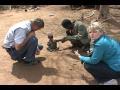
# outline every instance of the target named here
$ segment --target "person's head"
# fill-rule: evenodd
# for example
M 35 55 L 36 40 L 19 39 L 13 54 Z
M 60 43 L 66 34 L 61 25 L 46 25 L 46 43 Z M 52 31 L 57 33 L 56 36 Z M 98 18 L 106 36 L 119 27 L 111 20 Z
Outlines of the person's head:
M 37 18 L 33 20 L 31 26 L 33 31 L 40 30 L 38 29 L 44 28 L 44 23 L 43 19 L 39 18 Z
M 91 40 L 95 40 L 99 38 L 100 36 L 104 34 L 103 25 L 102 27 L 101 23 L 96 21 L 97 22 L 92 22 L 88 28 L 88 32 L 91 39 Z
M 48 33 L 48 39 L 53 39 L 53 35 L 50 31 L 50 33 Z
M 73 24 L 69 19 L 64 19 L 61 24 L 65 29 L 72 30 L 74 25 Z

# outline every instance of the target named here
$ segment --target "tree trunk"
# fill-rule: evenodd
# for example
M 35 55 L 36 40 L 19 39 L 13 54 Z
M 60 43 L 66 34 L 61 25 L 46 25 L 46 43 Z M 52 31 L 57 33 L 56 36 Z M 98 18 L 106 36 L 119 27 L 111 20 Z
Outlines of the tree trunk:
M 10 5 L 9 8 L 9 10 L 12 10 L 12 5 Z
M 99 15 L 98 20 L 102 20 L 102 22 L 107 22 L 111 24 L 116 26 L 116 27 L 120 28 L 120 23 L 115 20 L 110 14 L 109 9 L 109 5 L 100 5 L 100 11 L 99 9 L 100 14 Z
M 107 19 L 110 14 L 109 11 L 108 5 L 100 5 L 99 13 L 100 12 L 98 19 L 99 19 L 103 18 L 101 19 Z

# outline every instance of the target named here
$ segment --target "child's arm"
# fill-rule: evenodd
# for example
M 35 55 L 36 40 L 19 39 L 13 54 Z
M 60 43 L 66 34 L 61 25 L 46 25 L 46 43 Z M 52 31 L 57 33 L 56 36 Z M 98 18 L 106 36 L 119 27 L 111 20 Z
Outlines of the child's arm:
M 54 40 L 54 42 L 59 42 L 63 40 L 61 39 L 58 39 Z
M 50 41 L 49 42 L 48 40 L 47 45 L 50 46 Z

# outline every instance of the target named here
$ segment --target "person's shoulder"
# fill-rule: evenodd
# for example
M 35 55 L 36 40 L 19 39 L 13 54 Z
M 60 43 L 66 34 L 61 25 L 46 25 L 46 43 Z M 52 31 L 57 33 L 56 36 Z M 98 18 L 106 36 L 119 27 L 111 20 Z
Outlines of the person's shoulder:
M 109 42 L 116 44 L 117 42 L 117 44 L 120 43 L 118 39 L 108 36 L 106 36 L 106 40 Z
M 23 29 L 27 28 L 30 29 L 31 28 L 30 24 L 31 25 L 30 23 L 32 23 L 28 20 L 24 20 L 26 21 L 22 21 L 18 22 L 9 28 L 9 31 L 13 31 L 17 29 L 18 30 L 19 29 Z
M 111 42 L 109 41 L 113 39 L 113 38 L 107 35 L 103 35 L 102 39 L 103 39 L 104 42 Z
M 74 21 L 74 26 L 75 28 L 80 26 L 82 24 L 81 21 Z
M 29 20 L 25 20 L 20 22 L 22 24 L 31 24 L 31 21 Z
M 84 24 L 80 21 L 76 20 L 75 22 L 74 20 L 74 24 Z
M 13 27 L 24 27 L 22 26 L 29 25 L 31 22 L 28 20 L 24 20 L 26 21 L 21 21 L 13 25 Z
M 74 25 L 77 26 L 81 27 L 85 27 L 86 29 L 86 24 L 81 21 L 75 21 Z
M 22 21 L 17 25 L 20 27 L 24 29 L 26 29 L 26 27 L 29 31 L 31 28 L 31 21 L 29 20 L 24 20 L 26 21 Z
M 110 43 L 110 40 L 108 36 L 104 35 L 102 35 L 98 41 L 95 43 L 97 44 L 105 46 L 106 45 Z

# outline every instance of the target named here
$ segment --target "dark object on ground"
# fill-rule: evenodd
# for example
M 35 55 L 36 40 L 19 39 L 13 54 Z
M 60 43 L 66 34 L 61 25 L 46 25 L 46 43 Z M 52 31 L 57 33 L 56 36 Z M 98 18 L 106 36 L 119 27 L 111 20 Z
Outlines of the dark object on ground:
M 41 62 L 39 61 L 41 60 L 36 59 L 30 62 L 28 62 L 24 60 L 19 60 L 18 62 L 31 65 L 35 65 Z
M 29 10 L 25 9 L 24 11 L 27 12 Z
M 94 8 L 98 10 L 99 10 L 100 6 L 101 5 L 70 5 L 71 9 L 74 10 L 78 8 L 80 9 L 85 8 Z

